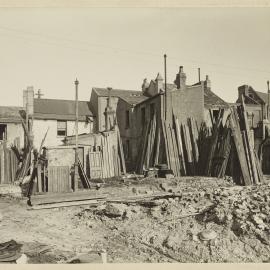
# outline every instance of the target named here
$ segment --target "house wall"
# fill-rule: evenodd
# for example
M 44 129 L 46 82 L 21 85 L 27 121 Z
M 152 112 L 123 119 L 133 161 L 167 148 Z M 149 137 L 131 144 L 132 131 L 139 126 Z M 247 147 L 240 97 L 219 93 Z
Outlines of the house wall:
M 212 127 L 212 123 L 210 114 L 209 110 L 211 110 L 212 116 L 215 114 L 213 112 L 217 110 L 218 112 L 220 108 L 218 107 L 214 107 L 210 109 L 207 108 L 204 108 L 204 120 L 206 124 L 207 127 Z M 223 121 L 224 119 L 223 125 L 224 125 L 230 113 L 230 111 L 229 106 L 228 108 L 224 108 L 224 112 Z
M 199 126 L 203 120 L 204 122 L 204 90 L 202 85 L 192 87 L 188 87 L 184 89 L 173 90 L 167 94 L 167 104 L 168 104 L 167 108 L 172 108 L 173 112 L 178 118 L 180 122 L 186 123 L 187 118 L 193 117 L 197 122 Z M 171 116 L 168 120 L 172 120 Z M 171 111 L 168 112 L 171 113 Z
M 14 143 L 15 138 L 19 137 L 20 139 L 20 147 L 24 147 L 24 131 L 21 123 L 0 123 L 7 126 L 7 132 L 6 136 L 7 140 L 7 145 L 9 146 Z
M 106 127 L 105 124 L 105 114 L 104 116 L 105 109 L 107 106 L 107 98 L 109 97 L 104 97 L 100 96 L 99 98 L 98 96 L 98 116 L 97 123 L 98 123 L 97 127 L 98 127 L 97 131 L 104 131 Z M 111 105 L 112 109 L 116 111 L 119 98 L 117 97 L 111 97 Z
M 132 171 L 134 167 L 136 161 L 137 153 L 137 134 L 136 115 L 133 106 L 126 102 L 120 98 L 118 101 L 118 105 L 116 111 L 116 115 L 119 129 L 122 141 L 125 156 L 126 166 L 128 171 Z M 127 116 L 127 111 L 129 111 L 129 127 L 126 126 Z
M 49 127 L 49 130 L 45 141 L 44 146 L 49 147 L 63 145 L 62 140 L 65 138 L 62 136 L 57 136 L 57 120 L 42 120 L 34 119 L 33 124 L 34 146 L 35 147 L 39 149 L 41 142 L 42 141 L 47 130 Z M 87 133 L 92 132 L 92 123 L 87 123 L 83 121 L 78 123 L 78 134 Z M 75 121 L 67 121 L 67 136 L 75 135 Z
M 98 107 L 98 96 L 95 91 L 92 90 L 90 100 L 90 108 L 94 116 L 95 116 L 93 128 L 93 132 L 98 131 L 99 129 L 99 125 L 98 118 L 99 120 Z
M 246 109 L 249 117 L 247 118 L 251 118 L 252 117 L 252 113 L 254 114 L 253 121 L 253 127 L 257 127 L 259 122 L 263 120 L 262 117 L 262 105 L 248 104 L 246 104 Z
M 135 170 L 141 145 L 141 141 L 143 130 L 151 119 L 151 106 L 153 106 L 157 119 L 157 126 L 159 126 L 161 122 L 161 120 L 163 113 L 163 102 L 164 96 L 162 95 L 157 95 L 139 104 L 133 109 L 131 126 L 132 126 L 131 132 L 132 136 L 131 145 L 132 150 L 132 155 L 130 160 L 130 164 L 126 167 L 130 170 Z M 144 109 L 145 110 L 144 121 L 143 119 L 142 110 Z
M 78 138 L 78 143 L 79 145 L 92 146 L 101 146 L 101 140 L 102 134 L 100 133 L 96 134 L 90 133 L 92 134 L 79 135 Z M 110 131 L 108 132 L 103 132 L 109 136 L 110 136 L 110 143 L 113 145 L 117 146 L 117 135 L 115 131 Z M 68 145 L 74 145 L 75 143 L 75 137 L 73 136 L 67 139 L 65 144 Z

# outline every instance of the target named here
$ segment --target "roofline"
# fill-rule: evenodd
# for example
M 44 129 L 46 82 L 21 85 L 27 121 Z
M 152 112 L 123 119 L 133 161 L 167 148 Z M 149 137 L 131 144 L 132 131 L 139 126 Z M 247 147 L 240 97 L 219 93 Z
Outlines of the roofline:
M 164 95 L 164 92 L 160 93 L 159 93 L 142 101 L 138 103 L 133 107 L 136 107 L 138 105 L 143 104 L 143 103 L 153 99 L 159 96 Z
M 56 99 L 42 98 L 34 98 L 34 100 L 47 100 L 62 101 L 74 101 L 75 103 L 75 99 L 73 100 L 69 99 L 71 100 L 63 99 Z M 78 102 L 85 102 L 89 103 L 91 101 L 87 100 L 89 101 L 85 100 L 78 100 Z
M 139 90 L 121 89 L 113 89 L 110 91 L 115 91 L 114 90 L 118 91 L 122 91 L 135 92 L 140 92 L 141 94 L 141 91 Z M 107 88 L 97 87 L 93 87 L 92 90 L 94 90 L 97 95 L 101 97 L 107 97 L 107 95 L 101 95 L 97 93 L 97 90 L 100 89 L 105 89 Z M 119 97 L 120 96 L 113 95 L 112 92 L 111 92 L 111 96 L 115 97 Z
M 72 117 L 68 117 L 65 115 L 49 115 L 51 114 L 45 115 L 47 114 L 39 115 L 35 115 L 35 112 L 34 114 L 34 120 L 55 120 L 72 121 L 76 121 L 76 117 L 72 115 L 69 115 Z M 79 116 L 78 119 L 79 122 L 85 122 L 87 117 L 95 117 L 90 115 L 86 115 L 84 116 Z
M 17 119 L 7 118 L 1 118 L 0 116 L 0 124 L 10 124 L 8 123 L 12 124 L 16 124 L 21 123 L 21 119 Z

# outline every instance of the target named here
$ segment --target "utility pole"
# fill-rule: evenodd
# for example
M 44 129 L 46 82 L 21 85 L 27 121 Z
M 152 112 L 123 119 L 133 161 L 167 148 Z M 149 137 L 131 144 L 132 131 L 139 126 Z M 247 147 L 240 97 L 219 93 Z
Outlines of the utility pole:
M 76 146 L 75 153 L 75 159 L 74 182 L 74 190 L 75 192 L 78 188 L 78 86 L 79 82 L 76 77 L 75 84 L 75 112 L 76 116 L 75 125 L 75 142 Z
M 38 92 L 34 95 L 36 95 L 39 100 L 44 94 L 41 93 L 41 89 L 38 89 Z
M 269 82 L 269 80 L 267 81 L 268 91 L 268 99 L 267 112 L 267 118 L 269 121 L 269 110 L 270 96 Z
M 198 68 L 198 75 L 199 83 L 201 81 L 200 76 L 200 68 Z
M 164 54 L 164 70 L 165 86 L 165 90 L 164 101 L 164 105 L 165 121 L 167 117 L 167 69 L 166 60 L 167 56 L 168 55 Z

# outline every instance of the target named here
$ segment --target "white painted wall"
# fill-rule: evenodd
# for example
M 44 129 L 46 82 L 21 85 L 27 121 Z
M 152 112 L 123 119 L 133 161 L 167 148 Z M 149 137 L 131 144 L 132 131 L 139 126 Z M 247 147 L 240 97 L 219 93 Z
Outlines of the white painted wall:
M 45 141 L 44 146 L 49 147 L 58 146 L 63 144 L 62 141 L 65 138 L 62 136 L 57 136 L 57 120 L 41 120 L 35 119 L 33 123 L 34 146 L 35 147 L 39 149 L 42 140 L 49 126 L 49 130 Z M 78 125 L 78 134 L 87 133 L 92 132 L 92 123 L 79 122 Z M 75 121 L 67 121 L 67 136 L 74 135 L 75 135 Z
M 24 131 L 21 123 L 5 123 L 7 126 L 7 146 L 9 146 L 14 143 L 14 139 L 17 137 L 21 138 L 20 139 L 20 147 L 23 147 L 24 145 Z

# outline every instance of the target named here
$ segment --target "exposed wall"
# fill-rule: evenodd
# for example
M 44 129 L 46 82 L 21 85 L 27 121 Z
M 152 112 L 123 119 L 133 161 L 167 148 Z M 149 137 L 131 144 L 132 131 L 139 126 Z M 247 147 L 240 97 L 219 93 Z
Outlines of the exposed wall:
M 45 141 L 44 146 L 49 147 L 61 145 L 63 144 L 62 141 L 65 138 L 62 136 L 57 136 L 57 120 L 42 120 L 34 119 L 33 126 L 34 143 L 34 147 L 39 148 L 42 140 L 49 126 L 49 130 Z M 84 122 L 79 122 L 78 125 L 78 134 L 91 132 L 92 124 Z M 67 136 L 75 135 L 75 121 L 67 121 Z

